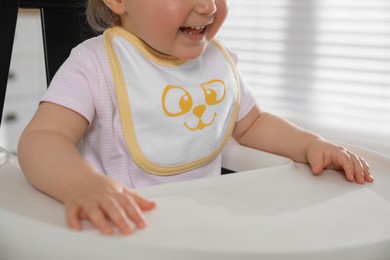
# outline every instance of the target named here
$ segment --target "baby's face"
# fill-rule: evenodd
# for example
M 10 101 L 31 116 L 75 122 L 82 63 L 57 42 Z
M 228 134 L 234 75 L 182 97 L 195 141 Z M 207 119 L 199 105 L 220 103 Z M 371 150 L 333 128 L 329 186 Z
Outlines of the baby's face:
M 126 12 L 121 17 L 123 27 L 143 40 L 154 49 L 162 53 L 182 59 L 187 60 L 193 59 L 198 57 L 202 54 L 210 40 L 215 36 L 226 18 L 228 10 L 228 0 L 124 0 Z

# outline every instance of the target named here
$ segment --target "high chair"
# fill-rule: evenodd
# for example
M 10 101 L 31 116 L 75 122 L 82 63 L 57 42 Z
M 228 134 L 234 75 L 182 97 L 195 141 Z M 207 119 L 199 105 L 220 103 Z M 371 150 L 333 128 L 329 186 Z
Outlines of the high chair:
M 131 236 L 123 237 L 118 234 L 109 237 L 100 235 L 88 222 L 84 222 L 84 230 L 78 233 L 67 229 L 63 205 L 35 189 L 28 183 L 20 169 L 16 156 L 0 149 L 0 259 L 96 259 L 170 259 L 272 259 L 276 260 L 339 259 L 382 260 L 389 259 L 390 253 L 390 158 L 356 147 L 345 145 L 350 149 L 365 158 L 371 165 L 375 183 L 362 185 L 347 182 L 341 173 L 328 169 L 320 176 L 313 176 L 308 165 L 293 162 L 286 158 L 241 146 L 231 140 L 223 150 L 223 167 L 237 173 L 221 176 L 155 186 L 136 190 L 140 194 L 157 202 L 157 209 L 146 213 L 148 227 L 143 230 L 135 230 Z M 42 18 L 48 84 L 55 72 L 74 46 L 85 39 L 96 35 L 85 23 L 82 17 L 83 7 L 80 0 L 21 0 L 19 8 L 40 8 Z M 0 20 L 6 33 L 0 42 L 1 67 L 0 88 L 4 96 L 18 6 L 18 1 L 0 0 Z

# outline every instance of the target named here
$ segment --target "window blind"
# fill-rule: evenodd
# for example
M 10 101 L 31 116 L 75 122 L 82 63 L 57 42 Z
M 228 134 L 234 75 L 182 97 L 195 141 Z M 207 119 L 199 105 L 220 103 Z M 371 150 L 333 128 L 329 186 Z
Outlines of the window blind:
M 263 109 L 279 115 L 305 128 L 316 132 L 335 141 L 349 143 L 390 155 L 390 0 L 230 0 L 230 14 L 217 37 L 239 56 L 239 67 L 248 83 L 253 87 Z

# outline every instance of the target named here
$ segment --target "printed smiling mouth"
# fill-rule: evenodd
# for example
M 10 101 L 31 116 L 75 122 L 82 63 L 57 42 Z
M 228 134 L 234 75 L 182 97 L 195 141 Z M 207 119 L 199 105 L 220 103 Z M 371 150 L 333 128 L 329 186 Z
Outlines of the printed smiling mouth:
M 203 119 L 199 119 L 197 126 L 193 127 L 190 127 L 187 123 L 187 122 L 184 123 L 184 127 L 185 125 L 187 129 L 191 131 L 200 130 L 204 129 L 204 128 L 209 126 L 213 124 L 216 118 L 217 114 L 218 113 L 214 113 L 213 118 L 209 123 L 206 123 L 201 120 Z
M 197 35 L 201 34 L 205 31 L 206 27 L 207 26 L 197 26 L 193 27 L 180 27 L 180 30 L 184 33 L 190 35 Z

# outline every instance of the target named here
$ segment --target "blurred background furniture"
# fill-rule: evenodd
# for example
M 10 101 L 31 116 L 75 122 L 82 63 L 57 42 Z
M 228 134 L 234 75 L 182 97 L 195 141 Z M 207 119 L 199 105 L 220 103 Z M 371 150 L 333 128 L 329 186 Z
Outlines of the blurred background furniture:
M 10 1 L 6 0 L 0 0 L 0 23 L 3 28 L 2 39 L 0 42 L 0 123 L 1 120 L 7 85 L 9 68 L 10 64 L 13 45 L 15 31 L 17 18 L 18 4 L 17 0 Z
M 16 155 L 18 139 L 22 131 L 33 115 L 38 105 L 39 100 L 57 70 L 68 56 L 72 48 L 89 37 L 97 35 L 87 24 L 84 17 L 85 5 L 82 0 L 25 0 L 7 1 L 2 0 L 6 4 L 1 7 L 2 13 L 0 19 L 6 23 L 5 41 L 1 40 L 1 54 L 0 101 L 2 125 L 0 129 L 0 146 L 4 147 Z M 4 10 L 13 8 L 12 12 Z

